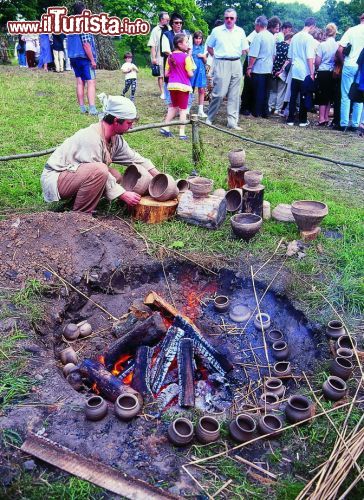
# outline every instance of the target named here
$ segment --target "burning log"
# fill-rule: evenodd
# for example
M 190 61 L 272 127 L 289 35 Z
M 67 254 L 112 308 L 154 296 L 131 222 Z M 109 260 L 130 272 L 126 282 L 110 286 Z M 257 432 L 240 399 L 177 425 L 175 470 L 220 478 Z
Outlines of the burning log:
M 127 362 L 125 367 L 121 373 L 117 375 L 117 377 L 120 381 L 124 382 L 134 371 L 135 364 L 134 360 L 130 358 Z M 114 373 L 115 375 L 117 374 L 115 373 Z
M 164 316 L 174 319 L 178 315 L 180 314 L 177 309 L 166 301 L 155 292 L 152 291 L 146 296 L 143 303 L 155 309 L 160 310 Z
M 134 370 L 133 377 L 131 385 L 133 388 L 144 396 L 148 395 L 152 395 L 150 387 L 150 380 L 151 370 L 150 370 L 153 352 L 153 349 L 147 346 L 142 346 L 137 349 L 135 361 L 134 366 Z
M 184 335 L 184 331 L 176 327 L 170 327 L 168 330 L 166 335 L 161 344 L 160 348 L 160 352 L 157 359 L 155 364 L 152 370 L 152 377 L 151 388 L 153 393 L 157 393 L 160 389 L 170 366 L 177 353 L 178 344 L 180 340 Z
M 195 405 L 194 382 L 193 350 L 193 340 L 186 338 L 179 340 L 177 360 L 179 383 L 179 405 L 183 407 L 192 407 Z
M 122 354 L 128 353 L 130 354 L 134 353 L 136 349 L 142 345 L 152 346 L 158 342 L 166 332 L 167 329 L 159 312 L 154 312 L 152 315 L 143 321 L 138 323 L 128 332 L 111 345 L 105 356 L 105 365 L 107 369 L 112 370 L 113 367 Z
M 173 325 L 184 331 L 185 336 L 193 340 L 193 344 L 196 352 L 201 358 L 204 365 L 211 371 L 217 372 L 224 376 L 233 369 L 233 364 L 224 355 L 219 352 L 205 339 L 194 325 L 190 323 L 182 316 L 176 316 Z
M 120 394 L 127 392 L 137 392 L 132 389 L 123 385 L 122 381 L 110 373 L 100 362 L 89 359 L 84 359 L 78 368 L 82 376 L 88 380 L 92 384 L 96 384 L 97 388 L 102 395 L 107 399 L 114 402 Z

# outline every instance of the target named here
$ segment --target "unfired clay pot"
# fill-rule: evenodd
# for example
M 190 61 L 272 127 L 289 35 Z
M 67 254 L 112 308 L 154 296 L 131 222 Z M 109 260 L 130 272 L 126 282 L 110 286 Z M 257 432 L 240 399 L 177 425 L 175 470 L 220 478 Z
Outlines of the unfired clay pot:
M 108 411 L 108 406 L 105 400 L 101 396 L 97 395 L 89 398 L 85 405 L 85 414 L 87 419 L 92 421 L 96 421 L 100 420 L 105 417 Z
M 229 427 L 230 433 L 234 440 L 241 443 L 249 441 L 253 438 L 256 431 L 256 424 L 254 419 L 250 415 L 246 414 L 239 414 L 235 419 L 230 422 Z
M 271 330 L 267 333 L 266 337 L 269 342 L 273 344 L 273 343 L 278 341 L 283 340 L 284 337 L 282 332 L 280 330 L 274 329 L 272 330 Z
M 184 446 L 188 444 L 192 441 L 194 432 L 193 425 L 191 421 L 185 418 L 180 417 L 176 419 L 169 425 L 167 433 L 169 441 L 176 446 Z
M 344 335 L 340 337 L 339 337 L 335 345 L 336 349 L 343 348 L 352 349 L 356 348 L 357 345 L 356 340 L 354 337 L 348 335 Z
M 336 340 L 340 337 L 346 334 L 346 332 L 342 322 L 338 320 L 333 320 L 328 323 L 326 331 L 327 336 L 331 339 L 335 339 Z
M 260 171 L 254 170 L 250 170 L 244 173 L 244 179 L 248 187 L 254 187 L 258 186 L 263 178 L 263 173 Z
M 352 360 L 354 354 L 352 349 L 344 348 L 338 348 L 336 352 L 337 356 L 337 357 L 341 357 Z
M 127 191 L 132 191 L 137 193 L 143 196 L 148 190 L 149 185 L 153 177 L 148 171 L 141 167 L 131 165 L 126 169 L 122 179 L 121 184 Z
M 234 150 L 233 150 L 228 153 L 228 157 L 231 167 L 236 168 L 243 166 L 245 162 L 246 156 L 246 154 L 244 149 L 236 149 Z
M 170 200 L 174 199 L 178 196 L 179 190 L 176 182 L 173 177 L 168 174 L 161 173 L 154 176 L 149 185 L 149 193 L 151 197 L 161 202 Z
M 115 414 L 119 419 L 124 421 L 128 421 L 134 418 L 139 412 L 141 408 L 140 399 L 134 394 L 129 393 L 125 394 L 121 394 L 115 402 Z
M 277 437 L 280 433 L 283 426 L 281 419 L 277 416 L 273 414 L 266 414 L 261 417 L 258 422 L 258 429 L 260 434 L 265 435 L 269 438 L 273 438 Z
M 83 383 L 82 378 L 78 370 L 73 370 L 66 378 L 66 379 L 70 385 L 71 385 L 74 390 L 79 391 L 83 388 Z
M 265 391 L 276 394 L 280 399 L 283 396 L 285 392 L 285 388 L 282 381 L 278 378 L 274 377 L 267 378 L 264 384 Z
M 324 383 L 322 387 L 323 393 L 326 399 L 333 401 L 337 401 L 343 398 L 346 394 L 347 390 L 347 386 L 344 380 L 336 376 L 329 376 L 327 380 Z
M 280 377 L 290 375 L 292 371 L 290 362 L 286 361 L 280 361 L 276 363 L 275 363 L 273 367 L 273 372 L 276 377 Z
M 259 313 L 255 316 L 254 323 L 255 327 L 259 330 L 267 330 L 270 326 L 271 322 L 270 317 L 267 313 Z
M 63 368 L 63 373 L 66 378 L 71 372 L 78 370 L 78 367 L 73 363 L 67 363 Z
M 302 395 L 292 395 L 288 400 L 285 410 L 287 420 L 291 423 L 296 423 L 309 418 L 312 416 L 312 402 L 306 397 Z
M 261 228 L 263 221 L 261 217 L 255 214 L 249 213 L 240 213 L 233 216 L 230 219 L 233 232 L 237 237 L 248 241 L 254 237 Z
M 328 213 L 328 208 L 326 204 L 321 202 L 309 200 L 300 200 L 292 203 L 291 209 L 293 216 L 300 231 L 311 231 L 318 227 L 323 219 Z
M 279 398 L 277 394 L 270 392 L 264 392 L 260 397 L 258 403 L 260 407 L 267 411 L 271 410 L 277 406 L 279 402 Z
M 208 196 L 212 189 L 213 185 L 213 180 L 206 178 L 197 176 L 190 179 L 189 178 L 190 188 L 193 194 L 193 197 L 198 198 L 203 198 L 207 196 Z
M 204 416 L 200 418 L 200 419 L 196 427 L 196 438 L 200 443 L 207 444 L 218 440 L 220 436 L 220 425 L 218 421 L 214 418 L 210 416 Z
M 60 358 L 63 364 L 65 365 L 69 363 L 73 363 L 77 365 L 78 361 L 76 353 L 72 347 L 67 347 L 67 348 L 61 351 L 60 354 Z
M 66 325 L 63 331 L 63 334 L 66 339 L 71 341 L 76 340 L 79 336 L 79 332 L 78 327 L 77 325 L 73 323 L 70 323 Z
M 289 355 L 289 348 L 287 343 L 281 340 L 273 343 L 272 348 L 272 352 L 273 356 L 276 360 L 281 361 L 287 359 Z
M 238 188 L 233 188 L 235 189 L 231 189 L 227 192 L 225 196 L 227 209 L 228 212 L 236 212 L 241 208 L 242 202 L 242 189 Z
M 330 368 L 330 373 L 335 376 L 339 377 L 343 380 L 347 380 L 351 377 L 354 367 L 350 359 L 341 357 L 337 357 L 331 361 Z
M 241 304 L 235 304 L 230 307 L 229 315 L 231 320 L 237 322 L 242 322 L 247 321 L 250 317 L 251 313 L 250 309 L 246 306 Z
M 189 188 L 190 185 L 188 180 L 184 179 L 177 179 L 176 182 L 177 188 L 179 189 L 179 193 L 181 193 L 185 192 L 190 189 Z
M 229 309 L 230 303 L 230 301 L 228 297 L 223 295 L 218 295 L 220 296 L 215 297 L 214 302 L 214 306 L 217 311 L 221 313 L 225 312 Z
M 85 320 L 77 324 L 79 331 L 80 337 L 83 338 L 89 336 L 92 332 L 92 328 L 90 322 L 89 324 L 87 320 Z

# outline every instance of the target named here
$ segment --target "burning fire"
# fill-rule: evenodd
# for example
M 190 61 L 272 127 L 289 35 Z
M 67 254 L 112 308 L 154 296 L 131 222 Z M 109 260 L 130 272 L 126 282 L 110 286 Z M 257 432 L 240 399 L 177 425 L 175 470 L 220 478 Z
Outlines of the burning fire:
M 91 389 L 94 393 L 99 394 L 100 394 L 100 392 L 98 388 L 96 383 L 94 383 L 91 387 Z
M 129 354 L 123 354 L 115 364 L 113 370 L 112 369 L 112 374 L 116 376 L 120 374 L 124 369 L 124 366 L 127 360 L 131 358 L 131 355 Z M 124 380 L 125 383 L 125 381 L 129 376 L 129 374 Z
M 201 287 L 201 284 L 193 282 L 193 278 L 190 276 L 186 276 L 181 279 L 182 290 L 182 294 L 185 298 L 186 304 L 181 311 L 193 321 L 198 317 L 199 307 L 203 297 L 209 295 L 214 295 L 217 291 L 217 283 L 210 283 L 205 285 Z

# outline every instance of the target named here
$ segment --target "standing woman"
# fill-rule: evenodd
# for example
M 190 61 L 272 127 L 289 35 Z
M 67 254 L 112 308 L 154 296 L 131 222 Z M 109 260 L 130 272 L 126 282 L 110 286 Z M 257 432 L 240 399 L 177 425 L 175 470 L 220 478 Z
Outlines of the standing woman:
M 50 39 L 48 34 L 40 34 L 39 38 L 40 48 L 40 54 L 39 58 L 38 67 L 39 69 L 43 68 L 45 70 L 43 71 L 48 71 L 48 63 L 52 63 L 53 61 L 53 57 L 50 43 Z
M 198 90 L 198 116 L 201 118 L 206 118 L 207 116 L 204 112 L 203 108 L 205 96 L 205 89 L 207 85 L 206 69 L 205 66 L 207 59 L 205 52 L 205 47 L 203 41 L 203 33 L 200 31 L 196 31 L 193 36 L 193 43 L 192 56 L 196 67 L 194 70 L 194 74 L 191 80 L 191 82 L 193 93 L 196 87 Z
M 326 27 L 326 40 L 320 43 L 317 48 L 315 63 L 317 71 L 317 81 L 318 89 L 316 93 L 316 102 L 319 106 L 319 126 L 327 126 L 329 122 L 329 115 L 331 103 L 334 101 L 335 93 L 335 84 L 333 76 L 333 71 L 335 63 L 335 55 L 338 48 L 338 42 L 335 41 L 335 37 L 338 29 L 334 23 L 329 23 Z

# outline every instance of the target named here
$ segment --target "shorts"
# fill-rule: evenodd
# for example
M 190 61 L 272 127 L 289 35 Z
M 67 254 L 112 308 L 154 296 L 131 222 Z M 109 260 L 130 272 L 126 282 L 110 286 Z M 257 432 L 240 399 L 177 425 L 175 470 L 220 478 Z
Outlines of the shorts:
M 170 90 L 171 102 L 171 106 L 174 107 L 178 107 L 179 109 L 184 110 L 188 108 L 189 92 L 182 91 L 178 90 Z
M 72 67 L 77 78 L 81 78 L 82 81 L 87 81 L 96 79 L 96 71 L 91 67 L 91 63 L 89 59 L 78 57 L 70 59 Z

